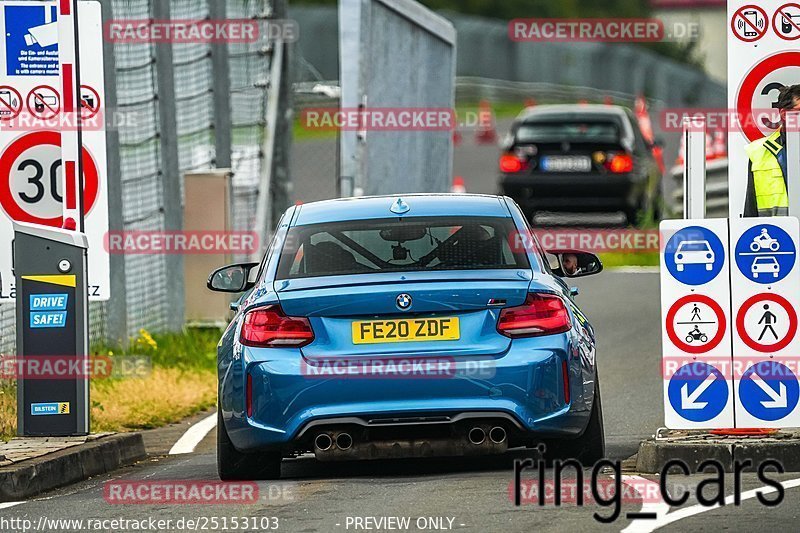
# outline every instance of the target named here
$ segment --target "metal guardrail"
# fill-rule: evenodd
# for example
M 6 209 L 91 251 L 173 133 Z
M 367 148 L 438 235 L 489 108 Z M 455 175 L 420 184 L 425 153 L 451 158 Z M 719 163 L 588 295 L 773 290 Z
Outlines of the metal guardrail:
M 728 188 L 728 158 L 707 161 L 706 168 L 706 215 L 710 218 L 727 218 L 729 213 Z M 669 171 L 674 189 L 668 197 L 671 215 L 679 217 L 683 215 L 683 200 L 684 192 L 683 188 L 684 174 L 682 166 L 675 166 Z

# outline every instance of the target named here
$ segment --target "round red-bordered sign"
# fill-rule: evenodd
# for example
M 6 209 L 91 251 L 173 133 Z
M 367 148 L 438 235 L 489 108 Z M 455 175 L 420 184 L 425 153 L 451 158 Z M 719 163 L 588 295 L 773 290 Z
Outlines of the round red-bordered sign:
M 769 23 L 769 19 L 767 14 L 761 7 L 754 5 L 747 5 L 736 11 L 731 19 L 731 27 L 733 34 L 738 39 L 744 42 L 754 42 L 764 37 L 768 31 Z M 756 20 L 760 14 L 764 27 L 762 28 L 748 18 L 748 14 L 754 10 L 756 13 Z M 749 34 L 754 33 L 754 35 Z
M 787 18 L 785 9 L 790 7 L 795 8 L 800 11 L 800 4 L 794 3 L 787 3 L 776 10 L 772 22 L 773 29 L 779 38 L 789 41 L 800 39 L 800 16 L 797 22 L 791 19 L 796 18 L 790 15 Z M 797 34 L 792 36 L 784 34 L 782 30 L 785 25 L 792 29 L 790 31 Z M 781 25 L 781 31 L 779 31 L 779 22 Z
M 23 102 L 21 94 L 13 87 L 6 85 L 0 85 L 0 120 L 12 120 L 19 116 L 23 108 Z M 13 103 L 15 98 L 17 102 L 16 108 Z M 7 96 L 9 99 L 7 102 L 6 98 Z
M 800 65 L 800 52 L 782 52 L 766 58 L 752 69 L 746 76 L 740 88 L 736 99 L 737 111 L 742 127 L 742 131 L 751 142 L 766 136 L 755 124 L 752 118 L 752 101 L 759 84 L 771 73 L 781 68 Z
M 61 148 L 61 133 L 50 131 L 39 131 L 26 134 L 16 139 L 4 149 L 0 158 L 0 206 L 11 219 L 15 221 L 33 223 L 55 227 L 62 227 L 62 216 L 51 218 L 43 218 L 35 216 L 25 211 L 24 206 L 19 204 L 13 196 L 10 183 L 11 177 L 14 173 L 14 166 L 27 149 L 42 145 L 51 145 Z M 99 184 L 99 176 L 97 166 L 85 146 L 82 151 L 83 160 L 84 188 L 84 210 L 88 215 L 98 196 Z
M 742 341 L 750 348 L 762 353 L 770 353 L 778 351 L 789 345 L 793 339 L 798 329 L 798 320 L 797 315 L 790 302 L 781 296 L 769 293 L 762 293 L 751 297 L 742 304 L 737 314 L 736 323 L 737 332 Z M 774 344 L 768 345 L 759 343 L 758 341 L 750 337 L 745 327 L 745 315 L 752 307 L 762 302 L 768 302 L 766 301 L 775 303 L 783 308 L 789 318 L 789 328 L 784 338 Z
M 40 85 L 31 90 L 27 97 L 28 110 L 33 117 L 42 120 L 50 120 L 56 117 L 60 111 L 60 96 L 58 91 L 53 87 L 46 85 Z
M 94 117 L 99 112 L 101 103 L 99 93 L 93 87 L 86 85 L 81 85 L 81 101 L 80 105 L 82 119 L 89 119 Z M 83 98 L 83 91 L 87 91 L 91 93 L 93 97 L 95 105 L 91 107 Z
M 708 296 L 699 295 L 687 295 L 677 300 L 670 308 L 667 314 L 665 322 L 666 330 L 669 338 L 674 345 L 686 353 L 697 354 L 705 353 L 713 349 L 720 344 L 724 337 L 726 329 L 726 320 L 724 312 L 717 302 Z M 691 345 L 685 342 L 676 332 L 674 327 L 674 323 L 677 312 L 684 306 L 690 303 L 701 303 L 711 308 L 717 319 L 718 326 L 716 334 L 710 341 L 703 345 Z

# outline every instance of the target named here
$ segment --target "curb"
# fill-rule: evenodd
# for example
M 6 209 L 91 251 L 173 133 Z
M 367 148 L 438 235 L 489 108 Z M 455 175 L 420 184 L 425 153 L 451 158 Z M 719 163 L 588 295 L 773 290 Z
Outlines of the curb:
M 754 471 L 760 463 L 768 459 L 779 461 L 786 472 L 800 472 L 800 439 L 768 440 L 763 441 L 738 439 L 715 442 L 701 441 L 677 442 L 648 440 L 641 442 L 636 459 L 636 472 L 652 474 L 661 473 L 664 465 L 671 460 L 684 461 L 692 472 L 696 472 L 699 464 L 706 460 L 714 460 L 724 466 L 726 472 L 734 472 L 734 463 L 750 460 L 753 465 L 743 471 Z
M 101 438 L 84 444 L 0 468 L 0 502 L 19 501 L 46 491 L 84 480 L 90 477 L 105 473 L 146 458 L 144 442 L 141 433 L 124 433 Z

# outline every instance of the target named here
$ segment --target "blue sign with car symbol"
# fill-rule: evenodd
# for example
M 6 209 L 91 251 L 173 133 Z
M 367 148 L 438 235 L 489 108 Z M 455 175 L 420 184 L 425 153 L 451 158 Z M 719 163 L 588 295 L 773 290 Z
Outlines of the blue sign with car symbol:
M 664 248 L 665 263 L 668 270 L 675 279 L 682 283 L 695 286 L 707 283 L 715 278 L 721 272 L 725 259 L 725 254 L 723 244 L 717 235 L 706 228 L 698 226 L 691 226 L 676 232 L 669 240 Z

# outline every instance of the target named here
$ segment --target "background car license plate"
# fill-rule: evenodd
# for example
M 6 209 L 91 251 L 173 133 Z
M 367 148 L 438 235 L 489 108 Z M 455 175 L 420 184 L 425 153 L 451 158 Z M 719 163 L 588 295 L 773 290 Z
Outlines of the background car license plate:
M 357 321 L 352 322 L 352 339 L 354 344 L 442 340 L 456 340 L 460 339 L 459 321 L 458 317 L 444 317 L 440 318 L 399 319 L 387 320 Z
M 547 156 L 542 158 L 541 162 L 542 170 L 550 172 L 589 172 L 591 169 L 591 161 L 589 157 L 579 156 Z

